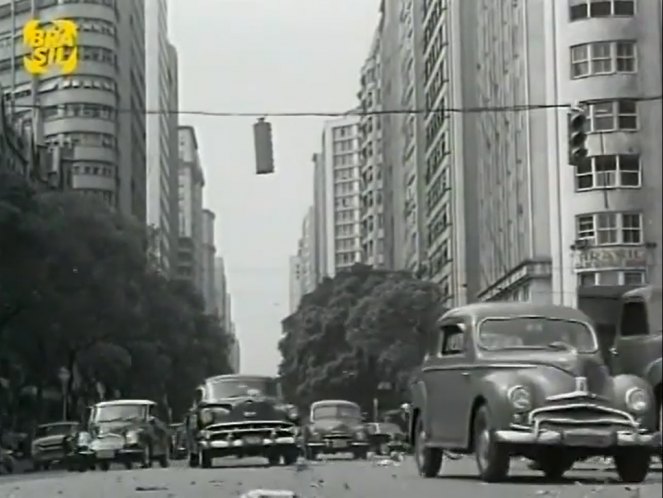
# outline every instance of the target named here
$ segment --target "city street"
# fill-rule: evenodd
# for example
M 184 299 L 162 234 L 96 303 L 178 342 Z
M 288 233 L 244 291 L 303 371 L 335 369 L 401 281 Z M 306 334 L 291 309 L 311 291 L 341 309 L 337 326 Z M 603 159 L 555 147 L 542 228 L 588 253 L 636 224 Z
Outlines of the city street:
M 253 489 L 291 490 L 306 498 L 326 498 L 345 497 L 368 498 L 434 497 L 509 498 L 544 496 L 559 498 L 660 497 L 662 488 L 660 466 L 653 471 L 643 486 L 628 486 L 615 482 L 615 474 L 609 469 L 587 464 L 568 474 L 568 479 L 561 483 L 547 484 L 520 462 L 514 462 L 514 474 L 509 483 L 489 485 L 476 481 L 474 462 L 470 459 L 449 462 L 442 475 L 436 479 L 423 479 L 416 476 L 414 465 L 411 459 L 397 465 L 386 465 L 387 461 L 374 460 L 366 462 L 335 460 L 316 462 L 305 468 L 280 467 L 276 468 L 261 467 L 261 461 L 257 459 L 244 461 L 230 460 L 216 462 L 222 465 L 210 470 L 187 468 L 183 462 L 173 462 L 171 469 L 131 470 L 112 469 L 108 472 L 68 473 L 59 471 L 0 477 L 0 498 L 41 498 L 56 497 L 87 498 L 162 497 L 166 498 L 187 497 L 237 497 Z

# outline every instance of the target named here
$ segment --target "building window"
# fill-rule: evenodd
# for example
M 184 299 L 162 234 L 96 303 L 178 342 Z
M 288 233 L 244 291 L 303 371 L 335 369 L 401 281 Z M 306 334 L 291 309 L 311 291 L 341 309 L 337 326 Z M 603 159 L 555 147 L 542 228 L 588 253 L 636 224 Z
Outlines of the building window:
M 647 284 L 646 270 L 635 269 L 633 270 L 614 270 L 592 271 L 582 272 L 578 274 L 578 287 L 608 286 L 639 286 Z
M 632 100 L 619 100 L 615 101 L 604 101 L 588 104 L 589 116 L 589 121 L 588 132 L 632 131 L 637 130 L 638 126 L 637 103 Z
M 595 75 L 601 75 L 617 73 L 633 73 L 637 72 L 637 56 L 636 43 L 633 41 L 608 41 L 577 45 L 570 48 L 571 72 L 572 79 Z
M 625 155 L 604 155 L 591 157 L 580 166 L 576 167 L 576 191 L 584 191 L 606 188 L 637 188 L 641 187 L 641 167 L 639 154 L 627 154 Z
M 622 245 L 639 245 L 643 243 L 643 225 L 641 213 L 626 213 L 607 212 L 593 214 L 579 215 L 576 219 L 576 239 L 586 241 L 595 246 Z
M 606 17 L 619 16 L 633 16 L 635 13 L 635 0 L 571 0 L 570 5 L 570 20 L 574 21 L 582 19 Z

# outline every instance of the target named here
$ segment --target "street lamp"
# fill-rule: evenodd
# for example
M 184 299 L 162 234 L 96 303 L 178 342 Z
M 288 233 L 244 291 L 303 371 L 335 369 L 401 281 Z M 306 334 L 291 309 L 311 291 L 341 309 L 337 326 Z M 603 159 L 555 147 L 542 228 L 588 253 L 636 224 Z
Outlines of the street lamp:
M 62 417 L 63 421 L 67 421 L 67 408 L 68 388 L 68 384 L 71 377 L 69 370 L 65 367 L 61 367 L 58 372 L 58 377 L 61 383 L 62 389 Z

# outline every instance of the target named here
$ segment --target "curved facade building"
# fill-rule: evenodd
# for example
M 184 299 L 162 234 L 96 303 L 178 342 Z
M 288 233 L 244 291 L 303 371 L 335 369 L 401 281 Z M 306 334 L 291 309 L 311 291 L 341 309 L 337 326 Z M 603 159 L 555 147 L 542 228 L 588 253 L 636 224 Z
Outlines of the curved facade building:
M 145 119 L 142 111 L 145 107 L 144 54 L 144 14 L 141 0 L 123 3 L 121 13 L 115 0 L 81 0 L 75 3 L 53 0 L 30 1 L 0 0 L 0 81 L 5 88 L 10 88 L 10 100 L 14 98 L 16 113 L 24 123 L 35 122 L 36 139 L 49 148 L 62 147 L 73 150 L 71 158 L 65 166 L 72 174 L 73 189 L 101 197 L 108 205 L 145 220 Z M 21 28 L 31 18 L 38 18 L 47 24 L 51 20 L 64 18 L 76 21 L 79 31 L 79 65 L 74 75 L 62 76 L 55 70 L 35 80 L 22 70 L 22 56 L 27 52 L 22 43 Z M 31 107 L 40 109 L 37 121 Z M 13 30 L 16 34 L 15 42 L 10 41 Z M 13 65 L 11 54 L 17 54 Z

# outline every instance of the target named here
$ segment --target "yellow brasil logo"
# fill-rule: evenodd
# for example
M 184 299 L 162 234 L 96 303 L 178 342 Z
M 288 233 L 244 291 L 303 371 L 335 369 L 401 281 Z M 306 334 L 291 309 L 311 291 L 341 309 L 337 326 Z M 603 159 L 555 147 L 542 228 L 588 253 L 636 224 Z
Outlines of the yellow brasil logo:
M 51 22 L 52 26 L 45 29 L 41 27 L 40 20 L 31 20 L 23 27 L 23 43 L 31 49 L 31 54 L 24 56 L 23 60 L 25 70 L 32 75 L 40 75 L 45 73 L 53 66 L 59 66 L 61 74 L 70 74 L 77 70 L 78 62 L 78 30 L 75 22 L 68 20 L 55 20 Z

